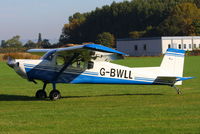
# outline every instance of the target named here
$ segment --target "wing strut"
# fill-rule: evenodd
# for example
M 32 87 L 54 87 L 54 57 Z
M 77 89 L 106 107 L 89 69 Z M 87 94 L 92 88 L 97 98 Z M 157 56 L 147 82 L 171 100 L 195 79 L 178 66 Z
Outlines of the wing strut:
M 80 55 L 79 53 L 75 53 L 71 59 L 64 65 L 58 73 L 53 79 L 53 82 L 57 83 L 56 82 L 58 78 L 63 72 L 71 63 L 72 61 Z

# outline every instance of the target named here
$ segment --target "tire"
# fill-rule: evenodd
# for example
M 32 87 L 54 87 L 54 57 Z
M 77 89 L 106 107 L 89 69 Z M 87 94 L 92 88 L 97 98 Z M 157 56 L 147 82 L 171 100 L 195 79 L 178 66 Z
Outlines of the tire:
M 36 98 L 41 98 L 39 99 L 46 98 L 47 98 L 47 95 L 45 91 L 41 89 L 37 91 L 35 95 Z
M 57 100 L 61 98 L 61 95 L 59 91 L 57 90 L 52 90 L 50 93 L 49 98 L 50 96 L 50 100 Z

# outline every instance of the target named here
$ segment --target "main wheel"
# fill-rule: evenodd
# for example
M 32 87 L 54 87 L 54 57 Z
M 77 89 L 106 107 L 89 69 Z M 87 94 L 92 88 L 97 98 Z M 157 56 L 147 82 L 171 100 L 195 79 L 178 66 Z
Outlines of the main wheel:
M 61 95 L 59 91 L 57 90 L 52 90 L 49 95 L 49 96 L 51 100 L 56 100 L 61 98 Z
M 38 90 L 35 95 L 37 99 L 38 98 L 47 98 L 47 95 L 45 91 L 41 89 L 42 90 Z

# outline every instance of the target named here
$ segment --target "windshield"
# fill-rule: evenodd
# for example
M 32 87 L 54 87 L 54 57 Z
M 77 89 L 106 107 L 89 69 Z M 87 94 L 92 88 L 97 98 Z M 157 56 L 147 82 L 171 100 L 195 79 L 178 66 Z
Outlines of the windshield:
M 42 58 L 40 59 L 47 60 L 51 61 L 53 58 L 56 51 L 57 50 L 55 50 L 47 52 L 44 56 L 40 57 Z

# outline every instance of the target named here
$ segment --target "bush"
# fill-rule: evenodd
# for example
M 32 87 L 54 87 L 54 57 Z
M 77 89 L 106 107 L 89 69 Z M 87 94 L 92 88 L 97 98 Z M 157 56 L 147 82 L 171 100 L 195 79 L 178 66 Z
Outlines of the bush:
M 34 55 L 27 53 L 5 53 L 4 55 L 3 53 L 2 60 L 4 60 L 4 61 L 8 59 L 8 57 L 11 57 L 15 59 L 39 59 L 40 57 L 41 56 Z
M 187 55 L 192 56 L 199 56 L 200 54 L 200 50 L 199 49 L 197 50 L 187 51 Z
M 110 34 L 112 33 L 106 32 L 102 32 L 104 33 L 99 34 L 97 37 L 96 43 L 99 44 L 109 47 L 115 47 L 115 39 L 114 35 Z
M 10 53 L 13 52 L 11 53 L 18 52 L 24 52 L 28 49 L 26 48 L 0 48 L 0 53 Z

